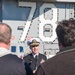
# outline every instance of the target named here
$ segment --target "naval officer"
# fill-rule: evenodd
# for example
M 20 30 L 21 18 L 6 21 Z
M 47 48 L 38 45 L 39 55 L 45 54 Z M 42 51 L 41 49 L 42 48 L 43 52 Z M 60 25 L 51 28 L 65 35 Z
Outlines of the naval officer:
M 37 69 L 40 64 L 47 60 L 47 57 L 43 54 L 39 53 L 39 48 L 40 40 L 37 38 L 30 38 L 32 39 L 28 40 L 28 44 L 30 49 L 31 49 L 31 53 L 29 54 L 22 59 L 26 60 L 24 61 L 28 63 L 31 68 L 33 72 L 34 73 L 35 73 Z

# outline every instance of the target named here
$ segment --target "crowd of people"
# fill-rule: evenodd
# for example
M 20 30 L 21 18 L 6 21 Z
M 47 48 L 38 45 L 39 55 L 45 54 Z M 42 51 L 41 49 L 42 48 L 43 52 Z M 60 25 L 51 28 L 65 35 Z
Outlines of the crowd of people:
M 15 55 L 11 54 L 10 50 L 9 49 L 11 44 L 12 38 L 12 30 L 10 26 L 8 24 L 4 23 L 0 23 L 0 75 L 75 75 L 75 20 L 72 18 L 68 19 L 70 20 L 63 20 L 59 22 L 58 23 L 56 30 L 57 37 L 58 39 L 59 51 L 56 55 L 51 58 L 47 59 L 47 58 L 43 53 L 42 55 L 39 51 L 39 48 L 40 42 L 38 38 L 32 38 L 27 42 L 29 47 L 31 51 L 31 53 L 23 57 L 25 58 L 21 59 Z

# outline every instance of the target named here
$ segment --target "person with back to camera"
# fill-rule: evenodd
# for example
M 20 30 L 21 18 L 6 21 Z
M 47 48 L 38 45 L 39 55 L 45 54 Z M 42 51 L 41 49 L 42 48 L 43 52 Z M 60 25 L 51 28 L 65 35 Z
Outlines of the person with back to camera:
M 58 54 L 57 52 L 57 55 L 47 60 L 47 61 L 40 65 L 36 73 L 36 75 L 75 75 L 75 20 L 72 18 L 68 19 L 70 20 L 64 20 L 58 23 L 58 25 L 56 29 L 56 31 L 58 39 L 59 48 L 60 50 Z
M 9 50 L 11 42 L 12 36 L 12 31 L 11 27 L 7 24 L 3 23 L 0 23 L 0 75 L 27 75 L 25 68 L 27 65 L 25 67 L 23 60 L 19 58 L 15 55 L 11 54 L 10 50 Z M 30 75 L 32 75 L 31 73 Z
M 42 63 L 47 60 L 47 57 L 43 54 L 39 53 L 39 48 L 40 40 L 37 38 L 32 38 L 26 42 L 28 43 L 28 44 L 32 52 L 32 53 L 29 54 L 22 59 L 26 60 L 24 61 L 28 63 L 31 68 L 33 72 L 33 75 L 35 73 L 37 69 L 40 64 L 41 63 Z

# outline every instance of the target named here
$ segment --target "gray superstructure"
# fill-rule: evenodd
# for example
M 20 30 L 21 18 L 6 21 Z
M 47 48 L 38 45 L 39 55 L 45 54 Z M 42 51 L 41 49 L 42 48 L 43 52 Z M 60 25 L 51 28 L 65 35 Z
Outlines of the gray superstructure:
M 1 12 L 0 13 L 0 21 L 4 22 L 8 24 L 12 27 L 13 32 L 13 36 L 12 45 L 15 45 L 16 46 L 21 44 L 22 46 L 23 44 L 24 54 L 26 54 L 31 51 L 30 50 L 27 44 L 27 40 L 33 37 L 35 37 L 39 38 L 41 42 L 40 45 L 40 52 L 43 53 L 48 54 L 46 55 L 50 57 L 54 55 L 59 51 L 57 38 L 56 34 L 55 29 L 57 25 L 58 21 L 60 21 L 64 19 L 75 18 L 75 4 L 74 0 L 70 1 L 72 0 L 62 0 L 64 1 L 57 0 L 51 1 L 49 0 L 49 2 L 45 2 L 45 0 L 40 2 L 38 1 L 40 0 L 35 0 L 35 3 L 34 0 L 32 1 L 34 2 L 29 1 L 29 2 L 22 0 L 1 0 L 0 7 Z

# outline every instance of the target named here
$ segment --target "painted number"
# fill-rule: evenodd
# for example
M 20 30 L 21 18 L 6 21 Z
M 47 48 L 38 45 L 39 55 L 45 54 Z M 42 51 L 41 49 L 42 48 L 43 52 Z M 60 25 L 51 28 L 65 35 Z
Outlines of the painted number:
M 55 29 L 57 25 L 56 26 L 57 16 L 57 8 L 52 4 L 48 4 L 47 3 L 43 4 L 40 8 L 39 17 L 40 24 L 39 22 L 39 37 L 43 42 L 47 41 L 45 42 L 52 42 L 56 37 Z M 31 7 L 31 10 L 28 18 L 26 24 L 21 38 L 20 41 L 24 41 L 30 26 L 34 13 L 36 9 L 36 3 L 32 2 L 21 2 L 20 1 L 19 6 L 30 7 Z M 47 25 L 48 24 L 52 25 L 53 29 L 53 33 L 51 37 L 45 37 L 43 33 L 44 29 L 43 31 L 45 25 Z M 50 21 L 50 19 L 45 19 L 44 13 L 45 14 L 44 12 L 45 8 L 51 8 L 53 12 L 53 17 Z M 46 11 L 46 13 L 47 13 L 47 12 Z
M 33 17 L 36 7 L 36 3 L 28 2 L 21 2 L 20 1 L 19 6 L 30 7 L 31 7 L 31 10 L 28 18 L 26 24 L 21 38 L 20 41 L 24 41 L 28 31 Z
M 56 36 L 55 30 L 57 25 L 56 26 L 57 16 L 57 11 L 56 7 L 52 4 L 45 4 L 47 3 L 43 4 L 40 8 L 40 14 L 39 19 L 41 22 L 39 25 L 39 36 L 41 39 L 42 40 L 45 42 L 45 41 L 48 42 L 53 42 L 51 41 L 55 40 Z M 47 25 L 48 24 L 52 25 L 53 29 L 53 33 L 51 37 L 45 37 L 43 33 L 44 29 L 43 31 L 45 25 Z M 45 7 L 46 8 L 51 8 L 53 12 L 53 17 L 50 21 L 50 19 L 46 20 L 44 14 Z M 49 9 L 48 13 L 50 11 Z M 47 12 L 46 11 L 46 13 L 47 13 Z

